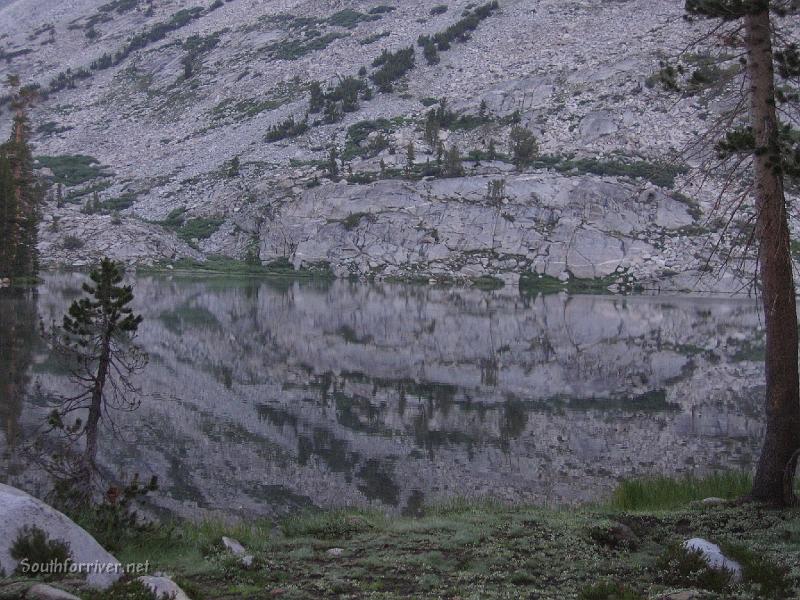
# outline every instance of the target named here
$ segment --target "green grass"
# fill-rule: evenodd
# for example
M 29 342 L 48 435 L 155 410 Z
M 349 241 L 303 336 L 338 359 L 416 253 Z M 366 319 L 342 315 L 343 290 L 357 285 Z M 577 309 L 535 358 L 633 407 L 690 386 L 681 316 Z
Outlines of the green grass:
M 225 221 L 224 217 L 206 217 L 186 218 L 187 209 L 184 207 L 180 207 L 173 210 L 161 221 L 154 221 L 154 223 L 175 231 L 178 237 L 189 244 L 193 244 L 195 240 L 201 240 L 208 239 L 218 231 Z
M 524 273 L 520 279 L 519 286 L 521 293 L 530 295 L 566 292 L 573 294 L 587 294 L 608 293 L 608 287 L 617 281 L 619 274 L 601 278 L 590 278 L 584 279 L 572 277 L 564 283 L 558 279 L 547 275 L 539 275 L 535 273 Z
M 326 20 L 331 25 L 350 29 L 355 27 L 362 22 L 374 21 L 380 19 L 380 14 L 366 14 L 350 9 L 344 9 L 334 14 Z
M 655 510 L 670 510 L 685 506 L 691 502 L 713 497 L 732 499 L 746 495 L 752 487 L 752 479 L 749 474 L 737 472 L 726 472 L 713 474 L 700 478 L 691 476 L 680 479 L 672 479 L 665 477 L 655 477 L 629 480 L 623 482 L 616 488 L 609 505 L 618 510 L 632 511 Z
M 660 187 L 673 188 L 677 176 L 688 172 L 688 165 L 665 162 L 654 162 L 643 160 L 619 158 L 613 159 L 581 158 L 574 158 L 562 156 L 546 156 L 539 156 L 532 165 L 533 168 L 551 168 L 564 173 L 592 174 L 645 179 Z
M 53 180 L 68 187 L 76 186 L 98 178 L 112 175 L 100 163 L 96 158 L 86 155 L 60 155 L 56 156 L 37 156 L 36 158 L 43 167 L 51 169 L 54 174 Z
M 414 516 L 389 516 L 366 510 L 340 510 L 303 513 L 277 522 L 247 520 L 234 525 L 215 521 L 168 523 L 151 530 L 119 536 L 124 540 L 116 555 L 123 563 L 150 560 L 151 569 L 170 573 L 194 599 L 217 600 L 242 597 L 265 600 L 276 597 L 314 600 L 336 597 L 398 599 L 462 598 L 466 600 L 518 598 L 604 600 L 637 600 L 658 598 L 680 589 L 694 589 L 707 599 L 735 598 L 742 600 L 793 598 L 800 587 L 800 510 L 779 511 L 752 505 L 697 507 L 683 505 L 672 511 L 625 513 L 601 507 L 549 509 L 476 500 L 453 500 L 439 504 L 420 504 Z M 710 539 L 743 565 L 743 582 L 736 585 L 708 570 L 699 558 L 681 551 L 681 543 L 690 536 Z M 256 559 L 249 569 L 222 548 L 223 534 L 239 540 Z M 139 591 L 124 582 L 102 596 L 105 600 L 140 599 Z M 327 552 L 334 547 L 343 549 L 336 557 Z M 618 532 L 627 531 L 621 544 Z
M 190 242 L 196 239 L 201 240 L 207 239 L 217 232 L 224 222 L 224 218 L 206 217 L 187 219 L 178 230 L 178 237 L 186 242 Z
M 498 278 L 490 276 L 480 276 L 482 277 L 473 278 L 472 281 L 473 287 L 486 291 L 491 291 L 503 288 L 504 286 L 504 282 Z
M 156 265 L 152 267 L 139 267 L 139 272 L 176 272 L 191 275 L 207 276 L 211 275 L 229 277 L 295 278 L 328 279 L 333 277 L 328 263 L 321 263 L 310 265 L 305 265 L 299 270 L 295 270 L 289 261 L 285 259 L 279 259 L 264 265 L 221 256 L 212 255 L 207 257 L 206 262 L 201 262 L 191 259 L 181 259 L 177 261 Z
M 296 60 L 312 52 L 323 50 L 329 45 L 338 39 L 348 37 L 349 34 L 335 32 L 331 32 L 323 35 L 306 39 L 291 38 L 270 44 L 266 49 L 273 58 L 281 60 Z

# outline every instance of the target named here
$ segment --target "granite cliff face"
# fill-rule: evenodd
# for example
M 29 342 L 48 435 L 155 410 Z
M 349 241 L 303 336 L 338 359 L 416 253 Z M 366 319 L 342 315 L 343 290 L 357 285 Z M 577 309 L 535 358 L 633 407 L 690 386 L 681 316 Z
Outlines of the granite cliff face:
M 551 295 L 534 298 L 430 286 L 369 285 L 338 281 L 326 284 L 224 284 L 179 279 L 137 278 L 136 305 L 145 315 L 140 342 L 152 359 L 141 381 L 143 403 L 135 414 L 117 416 L 122 437 L 102 436 L 103 463 L 110 471 L 160 476 L 159 505 L 184 514 L 211 511 L 273 514 L 301 506 L 373 505 L 382 509 L 413 511 L 421 501 L 451 496 L 489 495 L 500 500 L 565 503 L 594 499 L 611 491 L 618 479 L 650 473 L 675 474 L 751 467 L 757 457 L 763 429 L 761 409 L 763 390 L 759 316 L 754 303 L 742 300 Z M 11 483 L 35 490 L 35 470 L 21 468 L 14 447 L 23 447 L 48 413 L 37 395 L 0 415 L 0 443 Z M 84 277 L 54 274 L 41 289 L 38 312 L 46 322 L 63 312 Z M 29 374 L 44 393 L 65 390 L 65 381 L 45 354 L 36 354 Z
M 685 165 L 681 153 L 726 105 L 726 91 L 713 75 L 686 94 L 667 94 L 656 81 L 660 58 L 681 51 L 703 26 L 682 20 L 683 0 L 503 0 L 428 62 L 417 41 L 477 15 L 477 3 L 432 1 L 170 0 L 73 0 L 55 3 L 16 0 L 0 5 L 3 71 L 41 85 L 43 99 L 33 113 L 34 140 L 42 171 L 54 183 L 42 230 L 41 250 L 46 265 L 84 265 L 104 253 L 140 265 L 220 255 L 269 263 L 284 258 L 296 266 L 321 266 L 343 274 L 468 280 L 489 275 L 511 284 L 530 273 L 563 278 L 609 278 L 607 284 L 635 282 L 684 289 L 734 289 L 738 284 L 736 272 L 720 278 L 706 260 L 720 236 L 712 209 L 720 184 L 712 180 L 700 191 L 692 160 Z M 436 177 L 437 147 L 426 134 L 426 114 L 444 98 L 449 115 L 438 134 L 445 150 L 457 145 L 463 158 L 463 177 Z M 374 59 L 406 47 L 415 48 L 415 65 L 381 92 Z M 331 97 L 346 77 L 360 78 L 356 102 L 309 114 L 312 81 Z M 537 136 L 540 160 L 518 169 L 508 161 L 510 130 L 521 125 Z M 335 147 L 342 182 L 329 181 L 324 165 Z M 704 68 L 710 58 L 699 54 L 689 58 L 690 68 Z M 722 239 L 721 248 L 737 247 L 735 228 Z M 411 171 L 407 170 L 409 145 L 414 149 Z

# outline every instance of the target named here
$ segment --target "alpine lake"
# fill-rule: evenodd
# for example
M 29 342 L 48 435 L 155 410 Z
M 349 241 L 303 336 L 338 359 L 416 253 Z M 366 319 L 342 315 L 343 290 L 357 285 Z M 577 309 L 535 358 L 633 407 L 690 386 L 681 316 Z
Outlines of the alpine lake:
M 136 343 L 149 354 L 149 365 L 136 377 L 138 409 L 113 415 L 116 434 L 105 428 L 100 441 L 100 462 L 109 475 L 158 477 L 159 489 L 150 496 L 157 509 L 182 516 L 225 514 L 272 517 L 314 507 L 369 506 L 393 513 L 414 514 L 424 503 L 452 497 L 488 497 L 507 502 L 560 505 L 604 499 L 621 479 L 656 474 L 672 476 L 752 468 L 758 455 L 763 431 L 763 321 L 754 299 L 741 297 L 537 294 L 422 285 L 152 274 L 132 277 L 135 310 L 144 316 Z M 71 389 L 64 367 L 47 352 L 39 327 L 58 320 L 81 293 L 82 273 L 45 273 L 35 296 L 6 288 L 0 292 L 0 480 L 38 493 L 48 484 L 25 451 L 48 419 L 47 397 Z

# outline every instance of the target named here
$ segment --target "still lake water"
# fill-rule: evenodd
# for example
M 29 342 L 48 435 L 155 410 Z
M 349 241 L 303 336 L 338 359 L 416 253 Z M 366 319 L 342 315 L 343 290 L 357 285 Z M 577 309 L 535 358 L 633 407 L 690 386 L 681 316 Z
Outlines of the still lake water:
M 564 503 L 601 498 L 622 478 L 647 474 L 679 474 L 721 468 L 748 469 L 755 463 L 762 433 L 762 328 L 756 304 L 752 300 L 685 297 L 544 296 L 527 297 L 501 292 L 345 282 L 280 282 L 150 276 L 135 278 L 135 308 L 145 316 L 138 340 L 152 360 L 141 378 L 142 404 L 137 412 L 119 417 L 123 438 L 101 438 L 101 462 L 111 472 L 158 474 L 161 487 L 153 500 L 162 508 L 185 515 L 219 512 L 269 516 L 309 506 L 367 505 L 412 514 L 422 503 L 453 496 L 489 496 L 507 501 Z M 57 319 L 80 292 L 81 274 L 49 274 L 40 288 L 36 306 L 0 289 L 0 479 L 34 490 L 43 483 L 18 453 L 47 414 L 47 407 L 23 392 L 38 383 L 43 391 L 63 389 L 65 381 L 33 334 L 36 321 Z

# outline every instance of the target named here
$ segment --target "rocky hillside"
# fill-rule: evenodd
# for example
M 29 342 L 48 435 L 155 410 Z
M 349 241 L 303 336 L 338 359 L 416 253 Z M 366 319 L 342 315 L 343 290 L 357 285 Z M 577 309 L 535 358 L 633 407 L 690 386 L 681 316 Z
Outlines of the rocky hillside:
M 31 118 L 40 170 L 51 182 L 40 248 L 45 264 L 80 266 L 105 253 L 133 263 L 166 265 L 218 255 L 257 263 L 331 270 L 336 275 L 474 280 L 511 284 L 587 278 L 603 285 L 733 289 L 740 279 L 732 272 L 722 275 L 706 260 L 718 238 L 719 221 L 711 211 L 719 186 L 712 181 L 701 190 L 692 164 L 681 153 L 726 105 L 720 68 L 701 53 L 686 58 L 693 83 L 681 93 L 668 93 L 659 82 L 659 59 L 682 51 L 703 25 L 683 21 L 683 0 L 503 0 L 485 5 L 462 0 L 111 0 L 66 0 L 58 3 L 14 0 L 0 3 L 2 70 L 40 86 L 41 99 Z M 722 245 L 734 244 L 745 225 L 727 233 Z M 524 131 L 534 133 L 539 152 L 532 156 Z

